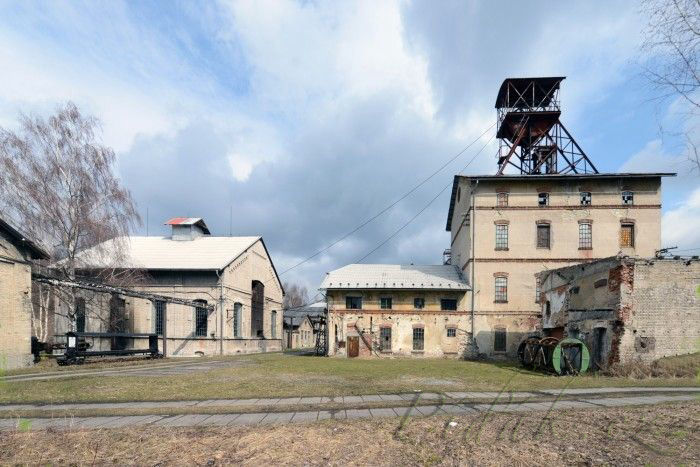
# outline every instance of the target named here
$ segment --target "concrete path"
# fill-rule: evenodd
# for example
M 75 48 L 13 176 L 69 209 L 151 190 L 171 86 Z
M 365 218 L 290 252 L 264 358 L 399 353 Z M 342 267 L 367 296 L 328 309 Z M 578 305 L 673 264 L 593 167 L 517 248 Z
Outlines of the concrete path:
M 119 428 L 144 426 L 167 427 L 219 426 L 257 425 L 288 423 L 306 423 L 329 419 L 341 420 L 359 418 L 407 417 L 414 416 L 452 415 L 476 413 L 497 412 L 544 411 L 570 409 L 585 409 L 655 404 L 667 402 L 690 401 L 699 399 L 697 394 L 652 395 L 648 394 L 640 396 L 584 398 L 574 400 L 566 400 L 543 402 L 499 403 L 443 403 L 432 405 L 416 405 L 409 407 L 325 410 L 317 410 L 294 412 L 288 411 L 235 414 L 142 415 L 138 416 L 76 417 L 36 418 L 12 418 L 0 419 L 0 430 L 30 431 L 50 428 L 71 430 L 77 429 Z
M 222 399 L 171 401 L 139 401 L 129 402 L 42 404 L 8 404 L 0 405 L 0 413 L 15 410 L 77 410 L 102 409 L 106 410 L 125 409 L 158 409 L 178 407 L 215 407 L 258 406 L 269 408 L 279 408 L 281 412 L 285 406 L 336 404 L 355 405 L 370 403 L 410 402 L 417 405 L 444 404 L 459 404 L 469 402 L 495 402 L 506 403 L 510 401 L 539 399 L 565 396 L 569 398 L 577 396 L 601 396 L 610 394 L 617 395 L 623 394 L 630 395 L 681 393 L 695 394 L 700 398 L 700 387 L 628 387 L 622 388 L 547 389 L 528 392 L 449 392 L 440 393 L 423 392 L 396 394 L 372 394 L 364 395 L 297 397 L 250 399 Z

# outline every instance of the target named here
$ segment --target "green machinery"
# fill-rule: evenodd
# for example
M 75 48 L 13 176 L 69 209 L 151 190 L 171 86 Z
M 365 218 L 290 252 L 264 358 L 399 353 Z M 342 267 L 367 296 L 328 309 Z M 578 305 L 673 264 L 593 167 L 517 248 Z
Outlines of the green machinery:
M 590 359 L 589 352 L 584 342 L 574 338 L 559 339 L 554 337 L 538 337 L 532 336 L 525 339 L 520 345 L 518 351 L 518 356 L 522 365 L 527 368 L 551 372 L 561 375 L 575 375 L 586 372 L 589 367 Z

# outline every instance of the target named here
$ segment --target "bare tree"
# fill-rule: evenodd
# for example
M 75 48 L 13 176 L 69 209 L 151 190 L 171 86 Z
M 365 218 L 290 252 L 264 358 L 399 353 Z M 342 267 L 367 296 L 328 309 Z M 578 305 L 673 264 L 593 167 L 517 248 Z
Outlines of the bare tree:
M 110 266 L 118 264 L 126 249 L 121 243 L 130 230 L 140 219 L 130 194 L 121 184 L 113 170 L 115 155 L 112 149 L 104 145 L 97 139 L 96 132 L 99 128 L 99 121 L 94 117 L 83 115 L 72 102 L 68 102 L 47 119 L 35 116 L 22 115 L 18 132 L 0 127 L 0 206 L 4 213 L 10 213 L 25 232 L 44 243 L 51 251 L 54 262 L 51 267 L 65 278 L 72 280 L 88 267 L 92 268 L 91 279 L 114 283 L 129 280 L 124 269 Z M 75 294 L 71 291 L 60 295 L 67 303 L 66 312 L 71 323 L 75 321 Z M 38 294 L 42 303 L 47 303 L 44 295 Z M 92 253 L 89 259 L 84 255 L 87 249 Z M 102 257 L 97 262 L 96 253 Z
M 290 284 L 286 281 L 283 286 L 285 291 L 283 306 L 283 310 L 287 310 L 300 307 L 308 304 L 309 299 L 307 287 L 303 286 L 300 286 L 296 284 Z

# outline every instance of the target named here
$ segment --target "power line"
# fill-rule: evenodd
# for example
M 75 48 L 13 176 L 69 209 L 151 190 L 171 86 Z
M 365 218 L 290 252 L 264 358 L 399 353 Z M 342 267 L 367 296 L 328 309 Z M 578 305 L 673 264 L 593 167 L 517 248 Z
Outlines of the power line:
M 453 157 L 426 178 L 421 181 L 395 201 L 380 211 L 376 214 L 359 225 L 330 244 L 285 270 L 278 275 L 281 276 L 307 262 L 336 245 L 361 229 L 391 209 L 414 192 L 453 162 L 477 142 L 488 132 L 495 126 L 495 122 L 485 130 L 475 139 L 466 146 Z
M 433 198 L 420 210 L 410 219 L 388 237 L 377 245 L 376 247 L 357 261 L 357 263 L 360 263 L 397 235 L 423 213 L 435 201 L 440 197 L 445 190 L 451 186 L 453 182 L 451 181 L 439 191 L 437 195 Z M 482 151 L 490 144 L 494 137 L 492 136 L 486 144 L 479 150 L 459 173 L 463 173 Z

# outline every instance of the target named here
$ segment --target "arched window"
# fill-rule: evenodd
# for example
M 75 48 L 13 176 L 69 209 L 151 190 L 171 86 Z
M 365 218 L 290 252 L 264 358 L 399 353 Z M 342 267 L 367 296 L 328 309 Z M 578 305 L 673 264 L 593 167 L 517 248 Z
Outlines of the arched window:
M 251 286 L 251 337 L 256 338 L 256 337 L 261 338 L 264 336 L 263 327 L 264 301 L 265 294 L 264 289 L 264 285 L 261 281 L 253 280 Z
M 208 315 L 208 309 L 205 307 L 207 303 L 205 300 L 195 300 L 195 302 L 199 303 L 205 306 L 195 308 L 195 336 L 200 337 L 207 337 Z

